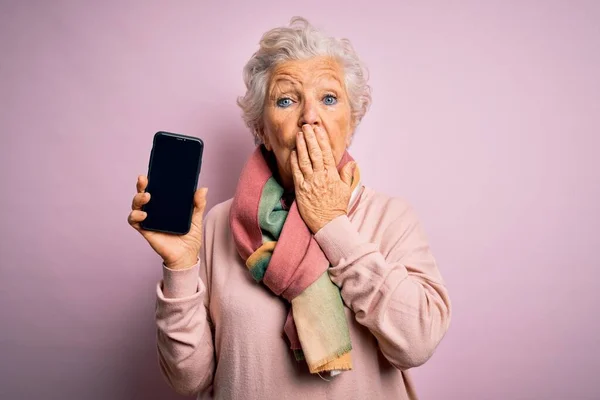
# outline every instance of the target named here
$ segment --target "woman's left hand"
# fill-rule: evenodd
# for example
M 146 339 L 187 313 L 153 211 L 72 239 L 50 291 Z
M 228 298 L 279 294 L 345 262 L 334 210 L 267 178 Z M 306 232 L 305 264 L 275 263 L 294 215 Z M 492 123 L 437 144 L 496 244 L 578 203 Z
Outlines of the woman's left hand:
M 296 201 L 300 213 L 304 221 L 310 230 L 315 233 L 336 217 L 346 214 L 348 205 L 351 195 L 351 183 L 355 162 L 348 162 L 339 174 L 329 140 L 323 128 L 303 124 L 302 131 L 297 134 L 296 141 L 297 147 L 291 154 L 290 161 L 294 180 Z

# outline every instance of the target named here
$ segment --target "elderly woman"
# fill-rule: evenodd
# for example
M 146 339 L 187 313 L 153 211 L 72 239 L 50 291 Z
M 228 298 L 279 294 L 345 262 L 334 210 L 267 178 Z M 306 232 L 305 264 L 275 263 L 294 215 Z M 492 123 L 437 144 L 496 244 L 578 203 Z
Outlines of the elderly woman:
M 217 205 L 203 218 L 207 189 L 197 190 L 191 231 L 182 237 L 142 230 L 139 225 L 146 215 L 139 208 L 150 200 L 144 176 L 139 177 L 129 220 L 164 260 L 162 281 L 157 286 L 158 357 L 164 377 L 177 392 L 204 398 L 237 399 L 413 399 L 417 397 L 407 371 L 427 361 L 446 332 L 450 322 L 450 300 L 416 214 L 404 200 L 375 192 L 361 183 L 358 166 L 347 151 L 353 134 L 372 100 L 362 65 L 349 42 L 325 36 L 303 19 L 296 17 L 288 27 L 273 29 L 262 37 L 259 49 L 243 69 L 247 93 L 237 101 L 258 145 L 243 169 L 234 198 Z

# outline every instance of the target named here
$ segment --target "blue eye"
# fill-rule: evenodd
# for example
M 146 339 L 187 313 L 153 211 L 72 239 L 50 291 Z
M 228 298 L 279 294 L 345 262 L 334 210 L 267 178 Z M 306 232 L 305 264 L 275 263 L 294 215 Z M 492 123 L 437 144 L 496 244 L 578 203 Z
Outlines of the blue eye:
M 290 106 L 293 102 L 290 98 L 282 98 L 277 100 L 277 106 L 279 107 L 286 108 Z
M 323 99 L 324 104 L 329 105 L 335 105 L 337 102 L 338 101 L 336 97 L 332 95 L 326 95 Z

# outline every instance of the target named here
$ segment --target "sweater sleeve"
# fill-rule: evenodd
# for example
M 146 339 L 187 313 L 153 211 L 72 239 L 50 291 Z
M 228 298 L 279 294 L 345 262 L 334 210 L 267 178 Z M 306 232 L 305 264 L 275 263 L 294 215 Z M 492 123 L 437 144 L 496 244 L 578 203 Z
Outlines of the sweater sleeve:
M 343 300 L 353 311 L 358 322 L 369 329 L 376 338 L 383 354 L 395 368 L 403 370 L 419 366 L 429 359 L 448 329 L 451 315 L 451 306 L 449 297 L 423 231 L 412 209 L 406 208 L 384 229 L 379 246 L 362 238 L 346 215 L 338 217 L 319 230 L 315 237 L 331 263 L 329 271 L 331 279 L 340 289 Z
M 216 364 L 214 352 L 213 328 L 208 309 L 208 299 L 205 248 L 206 243 L 203 243 L 198 262 L 194 265 L 182 270 L 172 270 L 163 265 L 163 279 L 157 286 L 156 318 L 157 330 L 157 346 L 159 362 L 162 374 L 173 389 L 181 395 L 194 395 L 199 392 L 207 391 L 211 388 Z

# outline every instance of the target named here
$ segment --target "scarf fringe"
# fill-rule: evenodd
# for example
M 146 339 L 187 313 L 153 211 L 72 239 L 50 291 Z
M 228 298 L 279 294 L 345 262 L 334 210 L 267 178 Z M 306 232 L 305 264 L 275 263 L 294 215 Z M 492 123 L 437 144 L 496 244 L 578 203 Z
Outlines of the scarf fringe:
M 330 356 L 323 359 L 315 363 L 317 366 L 312 368 L 309 364 L 309 369 L 312 374 L 322 372 L 329 370 L 352 370 L 352 364 L 350 361 L 346 363 L 337 365 L 333 368 L 327 368 L 326 365 L 347 354 L 351 352 L 352 348 L 351 344 L 343 346 L 335 352 Z

